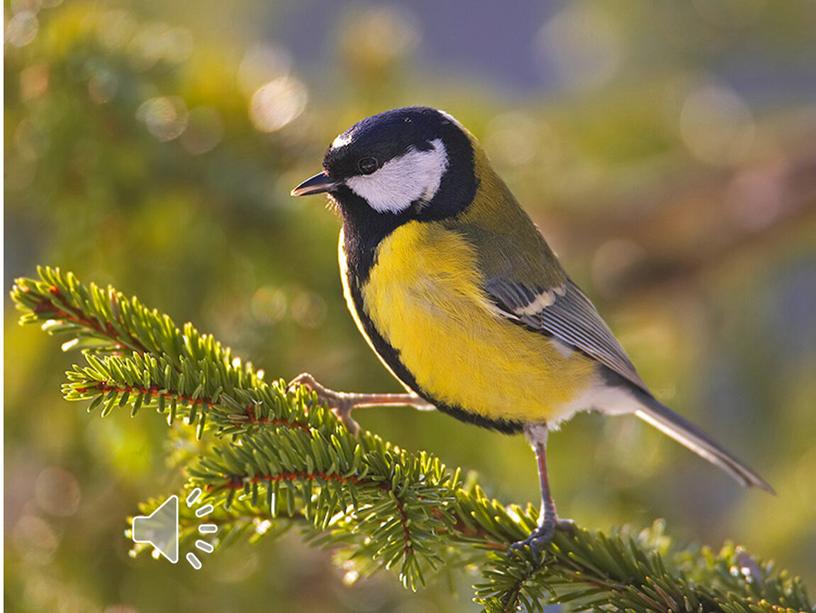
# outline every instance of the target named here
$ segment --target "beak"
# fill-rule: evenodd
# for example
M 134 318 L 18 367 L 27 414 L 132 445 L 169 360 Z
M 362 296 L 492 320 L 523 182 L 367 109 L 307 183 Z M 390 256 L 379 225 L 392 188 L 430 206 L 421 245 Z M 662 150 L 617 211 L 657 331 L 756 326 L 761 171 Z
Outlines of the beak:
M 325 172 L 321 172 L 307 179 L 291 190 L 290 195 L 296 197 L 318 194 L 327 192 L 333 189 L 338 184 L 331 180 Z

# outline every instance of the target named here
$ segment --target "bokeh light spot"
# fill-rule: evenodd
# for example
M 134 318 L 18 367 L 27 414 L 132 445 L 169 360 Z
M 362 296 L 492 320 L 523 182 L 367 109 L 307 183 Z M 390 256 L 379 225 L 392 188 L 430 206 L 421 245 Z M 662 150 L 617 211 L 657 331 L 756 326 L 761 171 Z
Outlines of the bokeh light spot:
M 293 320 L 300 325 L 306 328 L 316 328 L 321 326 L 325 320 L 327 308 L 324 299 L 317 293 L 303 290 L 296 293 L 293 297 L 291 301 L 290 313 Z
M 342 29 L 339 41 L 343 56 L 347 62 L 355 71 L 370 75 L 380 75 L 383 70 L 409 55 L 416 47 L 421 39 L 418 22 L 415 17 L 404 9 L 394 6 L 382 6 L 359 11 L 349 19 Z
M 160 141 L 167 142 L 179 137 L 187 127 L 188 113 L 184 101 L 177 97 L 156 97 L 144 102 L 137 111 L 137 118 L 144 122 L 149 132 Z
M 566 88 L 580 90 L 595 89 L 608 83 L 619 71 L 623 63 L 624 53 L 624 40 L 617 23 L 609 12 L 603 10 L 596 5 L 582 4 L 568 4 L 565 8 L 548 21 L 540 31 L 537 43 L 538 51 L 543 62 L 552 65 Z
M 743 159 L 749 152 L 755 136 L 755 127 L 751 112 L 747 105 L 737 93 L 725 86 L 714 84 L 706 84 L 695 89 L 685 98 L 680 115 L 680 131 L 683 141 L 693 155 L 702 161 L 714 165 L 730 165 Z
M 253 94 L 250 104 L 250 117 L 253 124 L 257 129 L 263 132 L 273 132 L 281 129 L 297 118 L 304 111 L 308 98 L 306 87 L 298 80 L 289 76 L 284 76 L 273 79 L 261 87 Z
M 59 538 L 48 522 L 36 515 L 23 515 L 12 530 L 11 539 L 20 556 L 30 563 L 37 565 L 45 565 L 51 561 L 59 543 Z
M 35 499 L 39 507 L 44 511 L 55 516 L 70 516 L 75 514 L 79 507 L 81 496 L 79 484 L 72 473 L 60 467 L 55 466 L 44 469 L 37 477 L 35 483 Z
M 492 158 L 498 163 L 513 166 L 520 166 L 531 162 L 541 145 L 540 133 L 542 125 L 527 114 L 520 112 L 511 112 L 498 115 L 487 126 L 485 138 L 485 146 Z
M 278 322 L 285 316 L 287 309 L 287 299 L 286 294 L 282 289 L 271 286 L 263 286 L 256 291 L 251 300 L 250 307 L 253 318 L 258 322 L 264 324 L 273 324 Z
M 104 13 L 99 19 L 97 27 L 97 35 L 101 44 L 109 50 L 113 51 L 125 47 L 131 40 L 137 29 L 137 23 L 133 16 L 129 13 L 123 10 L 112 10 Z
M 23 10 L 19 12 L 11 17 L 6 26 L 6 41 L 10 44 L 17 47 L 22 47 L 28 45 L 36 38 L 39 27 L 39 23 L 35 12 Z
M 222 139 L 224 131 L 224 127 L 220 113 L 211 107 L 196 107 L 189 112 L 187 128 L 181 136 L 181 144 L 190 154 L 195 155 L 203 154 L 215 148 Z
M 22 70 L 20 74 L 20 88 L 23 99 L 28 100 L 34 99 L 46 93 L 48 89 L 49 79 L 49 72 L 46 64 L 39 63 L 28 67 Z

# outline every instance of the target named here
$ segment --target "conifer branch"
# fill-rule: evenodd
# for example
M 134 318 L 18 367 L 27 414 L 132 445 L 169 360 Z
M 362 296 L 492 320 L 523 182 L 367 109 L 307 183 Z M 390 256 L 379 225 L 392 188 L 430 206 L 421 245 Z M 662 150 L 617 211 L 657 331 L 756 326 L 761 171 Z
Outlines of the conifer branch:
M 406 588 L 415 589 L 440 568 L 465 568 L 475 561 L 483 570 L 474 598 L 489 611 L 540 610 L 546 602 L 561 603 L 571 608 L 646 611 L 813 611 L 802 581 L 728 543 L 717 554 L 705 548 L 672 549 L 660 523 L 638 533 L 624 527 L 608 535 L 579 529 L 558 533 L 541 563 L 527 552 L 513 553 L 508 545 L 526 536 L 535 525 L 536 509 L 505 504 L 488 497 L 476 483 L 463 483 L 460 469 L 451 470 L 430 453 L 405 451 L 367 431 L 355 436 L 305 388 L 289 390 L 283 381 L 266 382 L 261 371 L 233 356 L 230 350 L 188 324 L 179 329 L 170 318 L 113 289 L 81 284 L 73 275 L 41 267 L 38 279 L 18 279 L 11 293 L 25 323 L 40 323 L 46 332 L 68 338 L 62 349 L 82 348 L 82 358 L 68 372 L 62 393 L 69 400 L 85 402 L 103 416 L 122 409 L 135 415 L 145 409 L 156 410 L 171 424 L 181 419 L 209 442 L 186 467 L 187 481 L 180 496 L 199 486 L 215 509 L 208 519 L 219 525 L 219 546 L 235 541 L 255 542 L 298 526 L 310 543 L 335 549 L 365 572 L 394 567 Z M 195 538 L 196 516 L 182 505 L 180 538 L 184 542 Z M 157 497 L 141 505 L 140 511 L 147 514 L 163 501 Z

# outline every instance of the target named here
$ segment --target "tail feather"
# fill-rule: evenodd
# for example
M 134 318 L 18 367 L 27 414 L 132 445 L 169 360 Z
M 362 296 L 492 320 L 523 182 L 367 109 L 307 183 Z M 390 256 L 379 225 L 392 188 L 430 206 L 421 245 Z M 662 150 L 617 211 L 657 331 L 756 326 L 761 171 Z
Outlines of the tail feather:
M 722 447 L 697 427 L 646 393 L 639 395 L 641 401 L 640 408 L 636 411 L 636 415 L 711 463 L 719 467 L 744 486 L 748 487 L 753 486 L 775 495 L 773 487 L 754 471 Z

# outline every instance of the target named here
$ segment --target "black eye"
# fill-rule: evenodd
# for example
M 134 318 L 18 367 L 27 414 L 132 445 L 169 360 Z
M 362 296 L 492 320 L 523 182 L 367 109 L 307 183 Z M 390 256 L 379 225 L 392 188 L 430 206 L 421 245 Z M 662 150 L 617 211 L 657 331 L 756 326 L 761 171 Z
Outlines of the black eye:
M 366 157 L 359 160 L 358 164 L 358 168 L 361 173 L 367 175 L 371 174 L 377 170 L 379 166 L 377 159 L 373 157 Z

